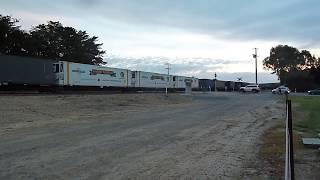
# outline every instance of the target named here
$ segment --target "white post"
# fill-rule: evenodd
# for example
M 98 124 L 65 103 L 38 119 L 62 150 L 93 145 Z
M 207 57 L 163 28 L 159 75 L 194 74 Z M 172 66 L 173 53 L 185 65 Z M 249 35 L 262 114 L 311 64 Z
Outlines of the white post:
M 169 87 L 168 82 L 170 85 L 170 64 L 168 63 L 166 63 L 167 66 L 166 70 L 167 68 L 167 74 L 168 74 L 166 86 L 166 94 L 168 94 L 168 85 Z
M 216 92 L 217 91 L 216 84 L 217 78 L 217 74 L 215 72 L 215 76 L 214 74 L 215 78 L 214 91 Z

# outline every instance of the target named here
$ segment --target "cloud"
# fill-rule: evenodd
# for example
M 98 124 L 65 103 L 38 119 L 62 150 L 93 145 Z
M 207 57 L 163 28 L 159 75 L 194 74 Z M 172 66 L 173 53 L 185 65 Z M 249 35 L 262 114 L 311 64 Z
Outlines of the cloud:
M 74 0 L 64 1 L 60 0 L 52 1 L 39 0 L 26 3 L 24 0 L 13 0 L 4 4 L 4 5 L 27 10 L 44 14 L 60 14 L 64 16 L 70 16 L 78 18 L 86 18 L 89 16 L 93 18 L 99 17 L 131 24 L 138 24 L 152 28 L 164 27 L 182 29 L 185 31 L 204 34 L 220 38 L 242 41 L 243 40 L 276 40 L 298 42 L 303 42 L 307 41 L 311 44 L 318 44 L 320 37 L 318 33 L 320 29 L 320 25 L 314 21 L 320 18 L 320 14 L 319 10 L 320 4 L 317 0 L 284 0 L 280 1 L 276 0 L 263 1 L 257 0 L 229 0 L 225 1 L 217 0 L 152 0 L 85 0 Z
M 2 2 L 0 10 L 4 13 L 10 14 L 21 19 L 24 27 L 28 27 L 50 20 L 57 20 L 68 26 L 72 26 L 78 29 L 87 30 L 89 34 L 98 36 L 108 54 L 107 58 L 111 66 L 128 67 L 148 71 L 164 72 L 163 64 L 167 61 L 173 64 L 173 69 L 176 73 L 209 78 L 216 71 L 231 79 L 230 72 L 243 73 L 249 72 L 253 69 L 252 62 L 252 47 L 259 47 L 259 72 L 262 72 L 262 66 L 261 59 L 267 56 L 271 47 L 280 44 L 288 44 L 300 48 L 309 49 L 320 54 L 319 47 L 320 43 L 320 24 L 315 21 L 320 18 L 320 3 L 316 0 L 271 0 L 267 1 L 255 0 L 138 0 L 57 0 L 53 1 L 41 0 L 26 1 L 22 0 L 12 0 Z M 271 75 L 268 77 L 276 80 L 275 76 Z
M 223 38 L 243 40 L 257 39 L 264 40 L 306 41 L 316 42 L 320 40 L 318 33 L 320 29 L 320 25 L 313 21 L 320 17 L 319 9 L 320 3 L 316 0 L 308 0 L 304 1 L 296 0 L 282 0 L 284 1 L 272 0 L 268 1 L 236 0 L 223 1 L 217 0 L 191 0 L 187 1 L 181 0 L 163 0 L 159 1 L 139 0 L 131 1 L 133 0 L 106 0 L 104 1 L 93 1 L 92 9 L 88 9 L 89 12 L 107 18 L 116 19 L 127 23 L 140 24 L 156 27 L 160 26 L 169 27 L 173 27 L 197 33 L 202 33 L 217 37 Z M 79 7 L 83 6 L 83 1 L 77 1 L 73 0 L 74 5 L 80 3 Z
M 124 68 L 132 70 L 144 71 L 162 73 L 167 74 L 166 66 L 166 62 L 170 62 L 171 74 L 187 76 L 192 76 L 200 78 L 206 78 L 213 79 L 215 73 L 217 73 L 220 80 L 234 80 L 239 77 L 242 77 L 245 81 L 250 82 L 255 82 L 255 77 L 254 73 L 250 72 L 237 71 L 231 72 L 223 71 L 230 66 L 247 66 L 248 61 L 221 60 L 217 59 L 203 58 L 181 58 L 173 59 L 165 57 L 143 57 L 139 58 L 114 56 L 109 56 L 105 59 L 108 63 L 107 66 L 119 68 Z M 260 72 L 259 75 L 260 82 L 278 82 L 277 77 L 267 72 Z

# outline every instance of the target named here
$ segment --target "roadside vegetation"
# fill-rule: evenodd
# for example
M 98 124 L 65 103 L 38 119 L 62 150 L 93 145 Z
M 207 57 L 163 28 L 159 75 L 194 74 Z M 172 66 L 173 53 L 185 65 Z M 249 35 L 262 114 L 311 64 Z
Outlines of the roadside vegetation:
M 294 104 L 298 105 L 298 109 L 300 107 L 303 112 L 303 114 L 298 114 L 294 120 L 293 119 L 293 124 L 294 130 L 304 134 L 304 136 L 308 136 L 313 137 L 317 136 L 320 132 L 320 97 L 316 96 L 310 96 L 306 97 L 300 96 L 292 96 L 294 97 L 290 97 L 290 98 Z
M 273 73 L 277 75 L 282 85 L 287 85 L 291 90 L 295 90 L 303 92 L 320 87 L 320 58 L 313 55 L 307 50 L 300 50 L 294 47 L 286 45 L 279 45 L 270 49 L 270 55 L 263 60 L 264 68 L 273 71 Z
M 268 170 L 270 174 L 273 178 L 280 177 L 281 177 L 283 173 L 285 145 L 285 137 L 284 124 L 280 124 L 276 126 L 272 128 L 271 128 L 264 133 L 262 140 L 262 145 L 260 149 L 260 156 L 262 159 L 264 163 L 266 163 L 265 167 L 271 167 Z
M 314 96 L 291 96 L 290 98 L 293 103 L 293 135 L 296 166 L 297 166 L 298 176 L 314 176 L 316 171 L 312 168 L 315 164 L 311 164 L 318 161 L 320 157 L 314 151 L 303 146 L 301 137 L 317 137 L 320 132 L 320 97 Z M 278 125 L 274 126 L 264 133 L 262 140 L 262 145 L 260 149 L 260 156 L 264 163 L 269 167 L 268 170 L 271 176 L 275 179 L 282 179 L 284 171 L 285 153 L 285 121 L 281 120 Z M 309 167 L 309 175 L 303 174 L 302 170 Z M 313 162 L 309 159 L 313 159 Z

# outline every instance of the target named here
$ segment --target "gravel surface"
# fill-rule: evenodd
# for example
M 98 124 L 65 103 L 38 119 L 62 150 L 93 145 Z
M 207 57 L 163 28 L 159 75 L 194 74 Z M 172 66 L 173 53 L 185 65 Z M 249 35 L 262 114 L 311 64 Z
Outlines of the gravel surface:
M 275 124 L 274 119 L 282 118 L 284 107 L 279 100 L 279 96 L 274 96 L 269 93 L 250 94 L 226 93 L 219 93 L 211 94 L 197 93 L 191 96 L 179 95 L 171 95 L 167 97 L 161 94 L 98 95 L 4 96 L 0 96 L 0 179 L 240 179 L 265 178 L 253 165 L 256 160 L 259 147 L 259 138 L 265 130 Z

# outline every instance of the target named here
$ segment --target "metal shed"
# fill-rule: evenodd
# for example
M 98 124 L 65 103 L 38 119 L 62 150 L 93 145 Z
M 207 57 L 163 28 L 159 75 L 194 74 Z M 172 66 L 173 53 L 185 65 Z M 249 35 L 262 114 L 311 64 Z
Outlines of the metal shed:
M 214 91 L 214 80 L 210 79 L 199 79 L 199 86 L 200 90 L 205 91 L 212 91 L 210 90 Z

